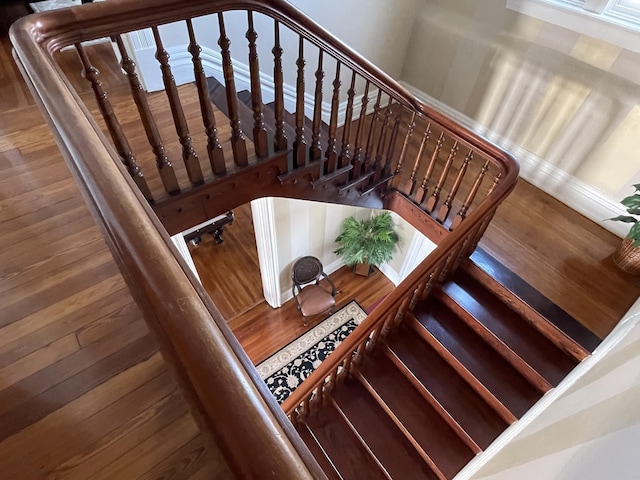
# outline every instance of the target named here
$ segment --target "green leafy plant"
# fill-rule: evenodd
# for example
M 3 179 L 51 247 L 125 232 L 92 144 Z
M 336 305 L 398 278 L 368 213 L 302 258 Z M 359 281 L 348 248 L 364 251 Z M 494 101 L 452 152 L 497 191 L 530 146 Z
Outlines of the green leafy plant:
M 393 220 L 389 212 L 384 212 L 376 216 L 363 220 L 357 220 L 352 216 L 344 219 L 341 233 L 335 240 L 339 248 L 333 252 L 342 257 L 345 264 L 349 266 L 364 263 L 377 266 L 392 259 L 394 250 L 399 238 L 393 227 Z
M 640 216 L 640 184 L 636 184 L 632 186 L 635 188 L 635 193 L 625 198 L 620 203 L 627 208 L 627 213 L 630 215 L 621 215 L 608 220 L 619 221 L 633 224 L 626 238 L 633 239 L 633 247 L 640 247 L 640 221 L 634 216 Z

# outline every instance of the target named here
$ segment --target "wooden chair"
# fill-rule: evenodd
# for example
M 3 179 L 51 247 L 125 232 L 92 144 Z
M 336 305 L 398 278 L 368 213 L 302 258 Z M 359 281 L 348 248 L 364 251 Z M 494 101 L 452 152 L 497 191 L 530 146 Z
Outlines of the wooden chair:
M 337 291 L 333 282 L 323 270 L 322 263 L 316 257 L 310 256 L 305 256 L 298 259 L 294 264 L 292 268 L 292 293 L 297 305 L 298 309 L 306 321 L 307 317 L 326 312 L 332 313 L 335 306 L 335 298 Z

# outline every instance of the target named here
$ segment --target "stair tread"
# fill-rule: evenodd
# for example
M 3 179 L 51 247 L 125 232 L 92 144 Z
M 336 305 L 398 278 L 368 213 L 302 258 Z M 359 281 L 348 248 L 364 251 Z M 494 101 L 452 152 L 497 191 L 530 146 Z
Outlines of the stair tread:
M 403 434 L 392 420 L 359 382 L 350 379 L 338 387 L 334 393 L 333 397 L 337 405 L 344 413 L 391 476 L 398 479 L 411 478 L 438 479 L 437 475 L 431 470 L 410 442 Z
M 387 343 L 394 352 L 456 421 L 473 439 L 482 449 L 486 448 L 508 425 L 469 385 L 440 355 L 405 326 L 401 329 Z
M 334 466 L 325 454 L 323 450 L 309 430 L 306 424 L 302 424 L 298 431 L 299 434 L 329 480 L 343 480 L 336 470 Z
M 472 261 L 491 276 L 498 282 L 513 292 L 518 298 L 531 307 L 588 351 L 592 352 L 600 344 L 601 340 L 598 336 L 557 305 L 550 301 L 533 287 L 485 251 L 478 247 L 470 257 Z
M 306 421 L 308 427 L 339 473 L 344 479 L 359 478 L 365 478 L 375 480 L 389 480 L 359 440 L 333 405 L 329 402 L 316 412 L 309 416 Z
M 416 319 L 446 348 L 504 405 L 517 417 L 522 416 L 540 397 L 539 392 L 516 370 L 451 311 L 435 299 L 431 298 L 417 307 L 414 312 Z
M 225 116 L 229 117 L 229 111 L 227 103 L 226 91 L 226 87 L 214 77 L 207 77 L 207 84 L 211 101 Z M 239 100 L 238 105 L 238 115 L 242 130 L 246 137 L 253 142 L 253 133 L 252 129 L 253 123 L 253 114 L 252 110 Z
M 291 148 L 296 137 L 295 128 L 295 124 L 291 124 L 288 120 L 290 115 L 287 111 L 283 109 L 283 126 L 285 135 L 286 135 L 289 147 Z M 275 129 L 275 102 L 272 102 L 265 105 L 265 111 L 269 111 L 269 118 L 273 118 L 273 124 L 272 128 Z
M 557 385 L 575 366 L 578 362 L 571 358 L 557 347 L 536 329 L 523 319 L 477 281 L 464 272 L 458 271 L 453 279 L 442 286 L 442 290 L 459 304 L 477 320 L 490 330 L 516 353 L 521 358 L 544 377 L 551 385 Z
M 388 358 L 383 354 L 376 352 L 363 363 L 361 372 L 366 380 L 375 390 L 385 403 L 447 478 L 451 478 L 467 463 L 473 458 L 474 454 L 468 446 L 456 434 L 439 414 L 433 409 L 404 375 L 399 374 L 398 370 Z
M 275 118 L 272 110 L 268 108 L 263 104 L 262 107 L 263 121 L 268 132 L 272 135 L 275 133 L 273 126 L 275 125 Z M 237 96 L 240 102 L 248 108 L 253 116 L 251 93 L 249 90 L 243 90 L 238 92 Z M 245 128 L 250 131 L 251 136 L 253 135 L 253 122 Z

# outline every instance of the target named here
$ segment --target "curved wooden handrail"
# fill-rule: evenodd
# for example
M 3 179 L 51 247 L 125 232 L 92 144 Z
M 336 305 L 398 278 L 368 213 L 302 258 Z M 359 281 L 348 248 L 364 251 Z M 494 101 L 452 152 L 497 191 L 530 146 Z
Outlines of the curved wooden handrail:
M 247 9 L 267 14 L 300 34 L 380 89 L 394 94 L 394 99 L 484 154 L 496 163 L 502 180 L 489 196 L 439 246 L 367 319 L 336 351 L 331 358 L 347 355 L 369 335 L 367 328 L 381 323 L 434 266 L 445 259 L 486 220 L 514 186 L 518 171 L 515 160 L 497 147 L 421 103 L 392 79 L 283 0 L 192 0 L 188 2 L 181 0 L 111 0 L 107 2 L 30 16 L 15 23 L 10 32 L 16 59 L 55 134 L 59 145 L 147 322 L 156 335 L 165 358 L 172 369 L 202 429 L 220 449 L 231 471 L 240 478 L 325 478 L 324 474 L 256 373 L 251 363 L 214 305 L 180 260 L 166 232 L 122 166 L 117 153 L 108 143 L 52 59 L 51 54 L 63 47 L 84 41 L 207 14 L 234 9 Z M 320 384 L 337 364 L 332 360 L 334 366 L 326 362 L 309 378 Z M 288 413 L 299 404 L 304 391 L 290 397 Z
M 246 9 L 266 14 L 276 19 L 331 55 L 379 88 L 394 92 L 394 99 L 403 101 L 404 105 L 429 118 L 433 124 L 437 124 L 452 132 L 458 132 L 460 139 L 499 162 L 505 173 L 505 180 L 511 170 L 519 171 L 514 157 L 478 134 L 462 127 L 436 110 L 424 104 L 395 80 L 356 51 L 345 45 L 325 29 L 284 0 L 191 0 L 187 2 L 180 0 L 145 0 L 134 2 L 127 0 L 110 0 L 108 4 L 101 2 L 68 9 L 41 13 L 32 16 L 30 31 L 33 38 L 50 53 L 82 41 L 107 37 L 120 33 L 142 29 L 191 17 L 205 15 L 220 11 Z
M 55 134 L 58 143 L 129 287 L 159 343 L 162 352 L 204 433 L 219 447 L 230 469 L 240 478 L 326 478 L 320 468 L 256 373 L 253 366 L 215 306 L 181 260 L 166 232 L 124 170 L 115 151 L 111 148 L 51 59 L 33 40 L 42 26 L 36 16 L 23 19 L 10 31 L 17 62 Z

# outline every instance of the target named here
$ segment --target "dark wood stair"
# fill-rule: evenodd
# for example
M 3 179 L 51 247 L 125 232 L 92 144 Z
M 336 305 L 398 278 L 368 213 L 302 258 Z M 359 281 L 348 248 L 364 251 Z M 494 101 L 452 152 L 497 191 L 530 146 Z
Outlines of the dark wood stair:
M 486 254 L 479 249 L 453 276 L 406 316 L 402 325 L 381 341 L 362 363 L 353 368 L 350 377 L 339 383 L 329 397 L 299 425 L 301 435 L 330 478 L 404 478 L 451 479 L 477 454 L 488 447 L 508 426 L 522 416 L 551 388 L 559 383 L 600 342 L 595 336 Z M 557 313 L 562 319 L 550 323 L 540 311 Z

